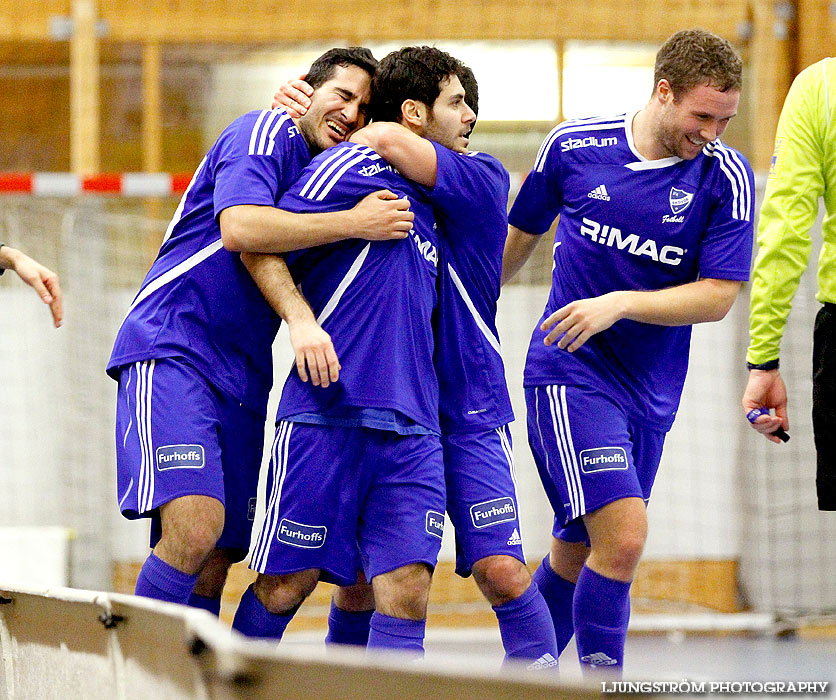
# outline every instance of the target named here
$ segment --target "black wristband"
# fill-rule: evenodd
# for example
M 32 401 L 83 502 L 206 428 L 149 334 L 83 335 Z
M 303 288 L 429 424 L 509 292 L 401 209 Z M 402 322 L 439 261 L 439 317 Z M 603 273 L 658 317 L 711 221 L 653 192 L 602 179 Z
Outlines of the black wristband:
M 1 277 L 4 273 L 6 268 L 2 267 L 0 267 L 0 275 Z M 5 244 L 1 242 L 0 243 L 0 248 L 2 248 Z
M 779 359 L 777 358 L 764 363 L 752 363 L 747 361 L 746 365 L 748 370 L 757 370 L 768 371 L 775 370 L 779 369 Z

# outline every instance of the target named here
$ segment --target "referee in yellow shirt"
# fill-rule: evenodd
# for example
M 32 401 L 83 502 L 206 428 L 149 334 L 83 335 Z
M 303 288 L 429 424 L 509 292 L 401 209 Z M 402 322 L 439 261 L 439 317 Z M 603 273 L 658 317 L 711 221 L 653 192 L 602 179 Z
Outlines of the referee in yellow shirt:
M 784 103 L 777 130 L 774 155 L 761 210 L 758 231 L 759 251 L 753 269 L 750 316 L 750 344 L 747 355 L 749 378 L 742 402 L 743 408 L 756 430 L 774 442 L 780 442 L 775 430 L 788 430 L 787 392 L 779 370 L 779 352 L 782 335 L 802 273 L 806 268 L 812 245 L 809 232 L 817 216 L 819 198 L 824 197 L 826 212 L 823 225 L 823 247 L 819 259 L 817 277 L 818 286 L 817 299 L 824 304 L 815 320 L 813 368 L 813 423 L 817 457 L 817 493 L 819 510 L 836 511 L 836 58 L 827 58 L 807 68 L 797 76 Z M 752 413 L 762 407 L 775 409 L 774 415 Z

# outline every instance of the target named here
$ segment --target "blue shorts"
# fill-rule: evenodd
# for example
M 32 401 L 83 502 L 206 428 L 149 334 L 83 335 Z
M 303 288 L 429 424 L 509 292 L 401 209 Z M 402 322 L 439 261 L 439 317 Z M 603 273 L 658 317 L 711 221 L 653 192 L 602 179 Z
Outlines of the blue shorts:
M 447 511 L 454 526 L 456 539 L 456 572 L 463 577 L 470 575 L 474 563 L 490 555 L 509 555 L 525 563 L 519 524 L 519 514 L 516 495 L 516 481 L 510 433 L 507 426 L 495 429 L 473 433 L 451 434 L 442 437 L 442 442 L 447 492 Z
M 585 387 L 548 385 L 525 388 L 529 443 L 546 492 L 555 513 L 553 534 L 557 538 L 572 542 L 586 541 L 588 535 L 580 517 L 621 498 L 636 497 L 648 501 L 660 461 L 666 432 L 631 420 L 614 400 L 600 391 Z
M 249 549 L 264 438 L 264 417 L 210 385 L 196 369 L 178 359 L 158 359 L 138 362 L 120 368 L 116 419 L 117 493 L 121 512 L 128 519 L 152 517 L 151 546 L 155 546 L 160 537 L 159 507 L 176 498 L 189 495 L 202 495 L 218 499 L 225 507 L 225 525 L 217 547 L 230 550 L 234 560 L 243 560 Z
M 416 562 L 435 568 L 443 534 L 445 496 L 442 451 L 437 435 L 400 435 L 394 432 L 361 427 L 342 427 L 281 421 L 278 425 L 272 450 L 265 521 L 254 548 L 250 567 L 261 574 L 280 575 L 310 569 L 321 569 L 321 580 L 342 585 L 353 585 L 361 568 L 369 582 L 376 576 Z

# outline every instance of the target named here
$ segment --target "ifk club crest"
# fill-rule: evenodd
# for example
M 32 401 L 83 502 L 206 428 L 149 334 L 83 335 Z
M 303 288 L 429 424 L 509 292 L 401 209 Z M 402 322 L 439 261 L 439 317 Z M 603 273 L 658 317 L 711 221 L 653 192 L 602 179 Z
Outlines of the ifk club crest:
M 678 214 L 688 208 L 693 199 L 694 194 L 677 188 L 672 186 L 669 196 L 669 201 L 673 214 Z

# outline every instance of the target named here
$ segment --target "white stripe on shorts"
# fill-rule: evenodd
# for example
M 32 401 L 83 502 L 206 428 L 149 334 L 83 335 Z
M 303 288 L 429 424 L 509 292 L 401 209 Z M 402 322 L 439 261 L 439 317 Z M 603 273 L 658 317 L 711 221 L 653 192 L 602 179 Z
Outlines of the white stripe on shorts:
M 294 424 L 287 421 L 280 421 L 271 451 L 271 462 L 273 473 L 272 488 L 269 501 L 267 505 L 265 519 L 254 550 L 250 568 L 260 573 L 264 573 L 268 562 L 270 548 L 278 527 L 279 519 L 279 507 L 284 480 L 287 472 L 287 459 L 290 435 Z
M 138 490 L 138 513 L 144 513 L 152 509 L 154 490 L 154 454 L 151 421 L 153 375 L 155 360 L 136 362 L 137 372 L 137 385 L 136 402 L 137 428 L 141 454 Z
M 550 385 L 545 388 L 549 399 L 554 433 L 558 450 L 560 454 L 564 476 L 569 494 L 571 510 L 569 519 L 576 519 L 585 513 L 585 501 L 576 454 L 573 443 L 569 421 L 568 410 L 566 399 L 566 386 Z
M 500 440 L 504 452 L 508 461 L 511 477 L 516 490 L 517 483 L 514 458 L 512 448 L 506 432 L 508 428 L 507 425 L 495 428 Z

